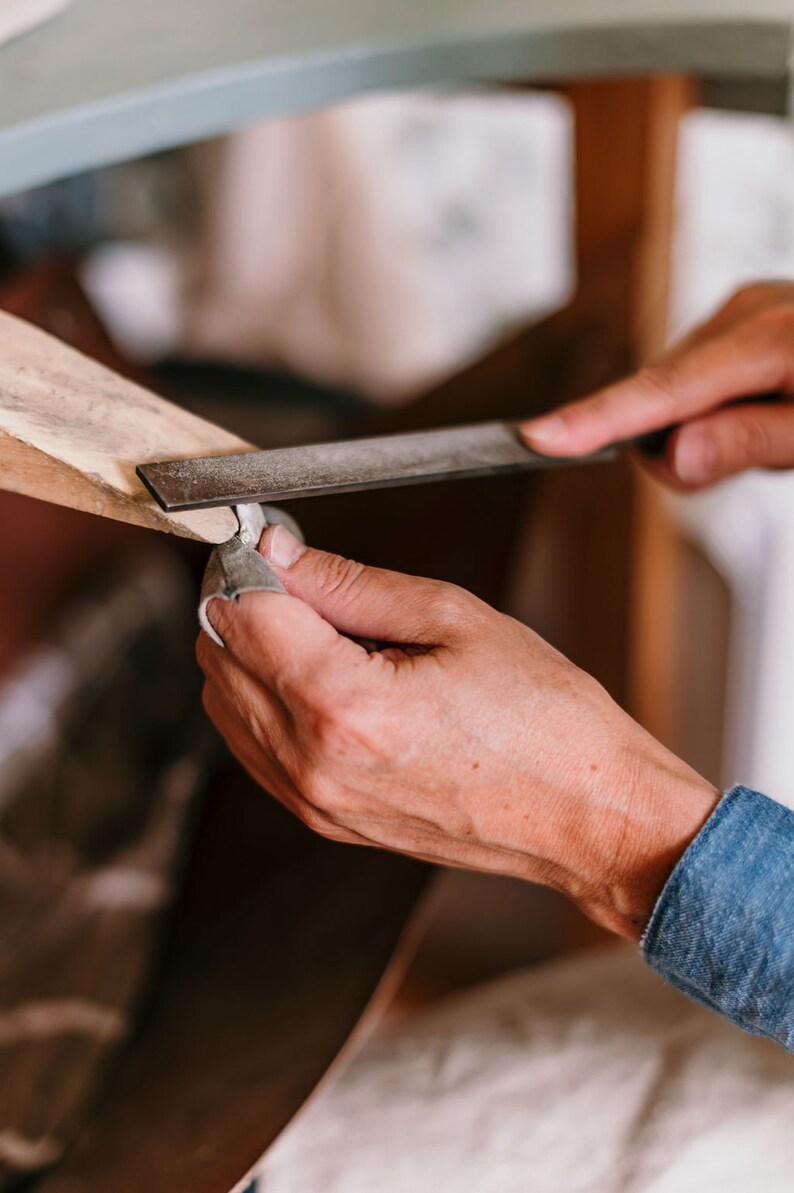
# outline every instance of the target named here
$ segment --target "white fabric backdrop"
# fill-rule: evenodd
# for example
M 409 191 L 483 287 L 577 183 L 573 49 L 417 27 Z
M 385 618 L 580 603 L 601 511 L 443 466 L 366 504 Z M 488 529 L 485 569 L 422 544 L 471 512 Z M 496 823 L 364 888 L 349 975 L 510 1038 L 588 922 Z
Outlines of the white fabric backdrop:
M 789 1193 L 794 1186 L 794 1069 L 791 1057 L 768 1042 L 745 1034 L 666 986 L 630 950 L 619 948 L 513 975 L 442 1003 L 424 1014 L 376 1033 L 334 1083 L 322 1089 L 273 1149 L 260 1171 L 263 1193 L 717 1193 Z

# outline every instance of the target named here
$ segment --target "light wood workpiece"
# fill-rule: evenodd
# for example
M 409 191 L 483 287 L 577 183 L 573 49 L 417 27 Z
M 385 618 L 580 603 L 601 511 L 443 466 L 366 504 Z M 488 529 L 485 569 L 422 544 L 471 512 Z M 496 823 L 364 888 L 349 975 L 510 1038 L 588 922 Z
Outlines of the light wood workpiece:
M 164 513 L 143 488 L 135 473 L 136 464 L 169 456 L 221 455 L 249 450 L 249 443 L 136 385 L 20 319 L 0 312 L 0 483 L 4 489 L 106 517 L 211 543 L 225 542 L 238 530 L 237 518 L 229 507 L 177 515 Z

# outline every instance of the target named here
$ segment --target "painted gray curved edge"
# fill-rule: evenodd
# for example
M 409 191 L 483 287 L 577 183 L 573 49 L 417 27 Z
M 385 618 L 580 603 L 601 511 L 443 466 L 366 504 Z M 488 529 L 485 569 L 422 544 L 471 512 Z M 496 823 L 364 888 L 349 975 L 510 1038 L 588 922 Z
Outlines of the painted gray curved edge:
M 303 113 L 365 92 L 513 79 L 526 81 L 681 71 L 707 77 L 788 78 L 792 67 L 792 24 L 771 20 L 682 22 L 521 31 L 430 40 L 420 43 L 375 43 L 257 59 L 188 74 L 174 80 L 126 90 L 0 128 L 0 197 L 89 169 L 224 133 L 261 118 Z

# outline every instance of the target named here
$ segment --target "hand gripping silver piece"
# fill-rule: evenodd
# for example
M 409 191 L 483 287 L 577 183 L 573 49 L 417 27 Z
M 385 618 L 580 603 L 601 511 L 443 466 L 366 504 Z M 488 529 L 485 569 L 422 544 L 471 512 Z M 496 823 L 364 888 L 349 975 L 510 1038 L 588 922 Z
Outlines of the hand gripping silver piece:
M 266 560 L 258 551 L 258 543 L 265 528 L 272 524 L 281 524 L 303 541 L 303 536 L 296 522 L 285 512 L 274 507 L 255 504 L 235 506 L 240 529 L 232 538 L 214 548 L 210 556 L 203 579 L 198 612 L 201 628 L 219 645 L 225 648 L 225 643 L 209 621 L 208 605 L 214 598 L 229 601 L 238 599 L 243 593 L 255 591 L 285 593 L 285 588 Z

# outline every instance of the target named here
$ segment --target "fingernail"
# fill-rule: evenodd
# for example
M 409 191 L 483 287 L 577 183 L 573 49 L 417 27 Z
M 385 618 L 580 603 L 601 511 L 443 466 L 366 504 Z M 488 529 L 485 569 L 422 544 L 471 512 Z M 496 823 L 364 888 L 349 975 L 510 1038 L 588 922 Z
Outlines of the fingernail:
M 263 554 L 276 568 L 288 569 L 302 556 L 306 549 L 306 545 L 297 538 L 288 530 L 279 524 L 266 530 L 262 543 Z
M 717 456 L 715 445 L 706 431 L 698 429 L 692 429 L 681 434 L 674 450 L 673 470 L 680 481 L 686 484 L 698 484 L 713 479 L 716 470 Z
M 522 428 L 523 436 L 541 449 L 548 448 L 565 447 L 568 438 L 565 420 L 560 415 L 552 415 L 525 424 Z

